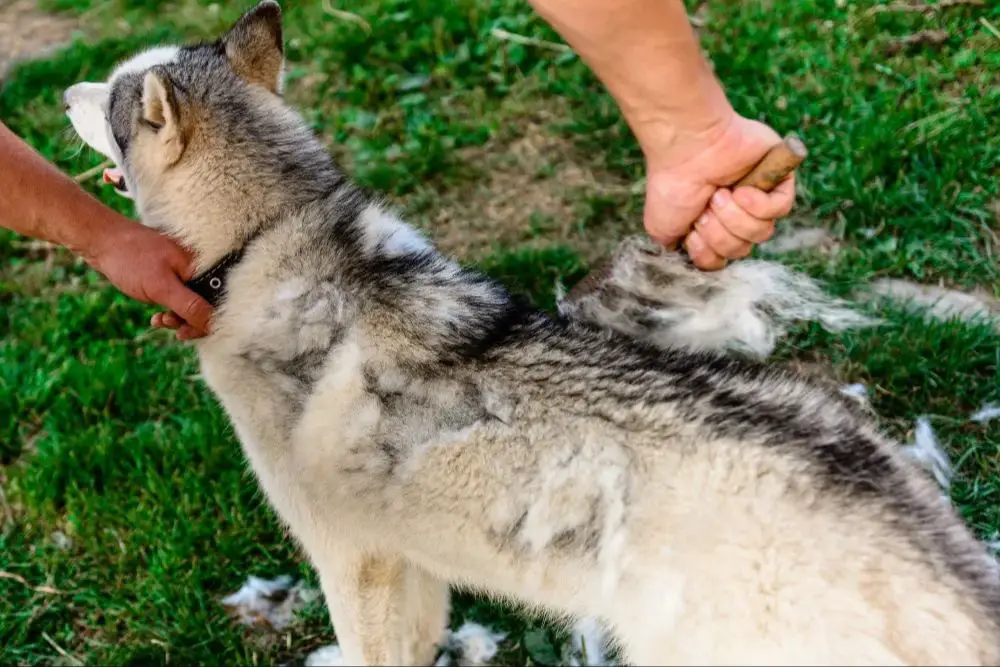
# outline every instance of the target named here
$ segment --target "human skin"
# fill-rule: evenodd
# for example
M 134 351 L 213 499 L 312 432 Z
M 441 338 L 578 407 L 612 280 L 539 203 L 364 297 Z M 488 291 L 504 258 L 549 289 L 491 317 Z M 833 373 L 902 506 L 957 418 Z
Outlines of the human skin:
M 696 265 L 704 269 L 720 269 L 730 260 L 748 255 L 754 245 L 773 235 L 775 219 L 788 213 L 794 204 L 794 173 L 769 194 L 752 187 L 726 188 L 752 169 L 781 138 L 767 125 L 740 116 L 734 110 L 701 51 L 683 5 L 679 0 L 529 0 L 536 11 L 566 40 L 599 77 L 619 105 L 644 154 L 647 170 L 644 222 L 648 235 L 669 248 L 681 241 Z
M 185 286 L 183 281 L 192 277 L 192 256 L 174 241 L 119 214 L 98 201 L 0 123 L 0 225 L 23 235 L 64 246 L 81 257 L 123 293 L 142 302 L 155 303 L 173 312 L 179 338 L 186 339 L 204 335 L 208 330 L 212 309 L 206 301 Z M 154 325 L 163 316 L 156 315 Z

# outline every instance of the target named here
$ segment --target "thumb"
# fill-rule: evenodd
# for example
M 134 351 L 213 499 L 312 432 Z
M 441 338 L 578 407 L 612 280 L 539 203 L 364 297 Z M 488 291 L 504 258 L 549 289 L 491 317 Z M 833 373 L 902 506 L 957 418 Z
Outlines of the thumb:
M 172 242 L 172 251 L 168 255 L 168 262 L 173 270 L 181 280 L 185 281 L 189 280 L 194 276 L 195 268 L 194 256 L 191 252 L 181 245 Z
M 155 301 L 173 312 L 191 326 L 203 333 L 208 333 L 213 310 L 210 304 L 197 294 L 185 286 L 176 276 L 166 287 L 163 294 L 154 296 Z

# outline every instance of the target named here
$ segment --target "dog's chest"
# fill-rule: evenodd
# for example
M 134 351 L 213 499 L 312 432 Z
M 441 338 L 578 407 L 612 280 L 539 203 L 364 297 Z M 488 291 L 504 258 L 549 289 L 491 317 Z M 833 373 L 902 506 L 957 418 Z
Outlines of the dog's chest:
M 301 486 L 301 463 L 296 460 L 294 436 L 296 426 L 302 419 L 303 407 L 310 398 L 302 380 L 251 361 L 240 354 L 228 353 L 209 347 L 200 350 L 202 377 L 221 403 L 231 423 L 254 473 L 271 503 L 286 520 L 295 525 L 300 523 L 295 517 L 309 515 Z
M 322 374 L 333 349 L 341 343 L 348 330 L 342 293 L 328 282 L 307 280 L 301 277 L 289 278 L 271 285 L 258 285 L 250 266 L 241 272 L 231 284 L 232 291 L 219 317 L 219 336 L 214 336 L 201 346 L 204 371 L 211 386 L 225 402 L 227 396 L 239 396 L 242 403 L 270 404 L 272 413 L 280 406 L 282 414 L 299 411 Z

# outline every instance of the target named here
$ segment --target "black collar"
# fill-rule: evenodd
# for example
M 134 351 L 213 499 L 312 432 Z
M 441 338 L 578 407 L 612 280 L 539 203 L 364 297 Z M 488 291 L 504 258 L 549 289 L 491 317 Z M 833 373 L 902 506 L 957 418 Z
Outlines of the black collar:
M 237 250 L 229 253 L 207 271 L 185 283 L 187 287 L 201 296 L 214 307 L 218 306 L 225 295 L 227 280 L 229 272 L 242 258 L 245 252 L 245 245 Z

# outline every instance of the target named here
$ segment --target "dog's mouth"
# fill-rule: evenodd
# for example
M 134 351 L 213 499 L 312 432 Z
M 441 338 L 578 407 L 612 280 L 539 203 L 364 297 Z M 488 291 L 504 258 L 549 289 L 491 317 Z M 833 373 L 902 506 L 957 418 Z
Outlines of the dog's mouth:
M 123 173 L 118 168 L 108 168 L 103 171 L 103 181 L 108 184 L 111 184 L 117 191 L 127 194 L 128 190 Z

